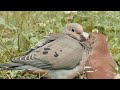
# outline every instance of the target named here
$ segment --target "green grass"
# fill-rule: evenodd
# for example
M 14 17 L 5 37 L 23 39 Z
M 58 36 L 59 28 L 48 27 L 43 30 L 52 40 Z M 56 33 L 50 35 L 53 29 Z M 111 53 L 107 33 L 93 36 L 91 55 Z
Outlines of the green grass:
M 75 22 L 79 23 L 84 27 L 84 31 L 88 32 L 88 33 L 92 31 L 94 29 L 99 29 L 99 31 L 105 35 L 109 46 L 109 48 L 114 60 L 118 63 L 118 68 L 120 68 L 120 34 L 120 12 L 118 11 L 80 11 L 76 13 L 76 12 L 71 13 L 67 13 L 63 11 L 0 11 L 0 63 L 4 63 L 9 61 L 13 58 L 21 55 L 28 50 L 44 37 L 46 35 L 49 33 L 57 33 L 61 32 L 62 29 L 65 24 L 71 22 Z M 39 77 L 35 76 L 27 74 L 28 75 L 23 75 L 22 73 L 11 71 L 0 71 L 0 78 L 33 78 L 35 79 Z

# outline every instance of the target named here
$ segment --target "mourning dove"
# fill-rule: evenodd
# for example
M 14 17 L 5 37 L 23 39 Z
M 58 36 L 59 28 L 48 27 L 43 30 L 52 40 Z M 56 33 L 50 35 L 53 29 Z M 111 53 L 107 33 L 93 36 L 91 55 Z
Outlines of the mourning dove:
M 89 53 L 88 57 L 87 57 L 85 70 L 86 78 L 89 79 L 114 79 L 115 75 L 116 77 L 116 73 L 115 66 L 116 68 L 116 63 L 112 58 L 112 57 L 109 52 L 108 46 L 104 35 L 103 35 L 99 32 L 92 32 L 89 36 L 87 41 L 90 43 L 92 49 L 91 50 Z
M 44 75 L 53 79 L 71 79 L 75 77 L 76 75 L 80 75 L 78 74 L 83 71 L 83 66 L 85 65 L 81 65 L 82 56 L 85 50 L 85 45 L 81 43 L 86 40 L 87 35 L 88 36 L 84 31 L 83 33 L 83 29 L 81 25 L 77 23 L 70 23 L 65 26 L 63 30 L 63 33 L 57 34 L 50 34 L 41 42 L 36 45 L 29 51 L 23 56 L 18 57 L 13 60 L 9 63 L 4 64 L 0 64 L 0 68 L 1 68 L 4 70 L 26 70 L 34 73 L 38 73 L 38 72 L 42 75 Z

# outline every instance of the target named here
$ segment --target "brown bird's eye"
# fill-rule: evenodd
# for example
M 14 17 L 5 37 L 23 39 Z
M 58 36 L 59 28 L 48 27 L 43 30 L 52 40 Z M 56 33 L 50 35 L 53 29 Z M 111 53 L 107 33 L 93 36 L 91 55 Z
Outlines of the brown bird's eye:
M 73 27 L 72 30 L 73 33 L 75 31 Z

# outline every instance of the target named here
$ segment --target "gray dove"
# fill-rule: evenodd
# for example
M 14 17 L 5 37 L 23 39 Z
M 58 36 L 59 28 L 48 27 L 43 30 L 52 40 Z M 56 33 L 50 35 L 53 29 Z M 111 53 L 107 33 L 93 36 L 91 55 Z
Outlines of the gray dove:
M 42 40 L 43 41 L 39 43 L 29 50 L 25 55 L 18 57 L 14 59 L 10 62 L 4 64 L 0 64 L 0 68 L 2 68 L 2 70 L 25 70 L 36 73 L 37 72 L 39 72 L 41 76 L 42 75 L 43 75 L 52 79 L 71 79 L 78 75 L 84 70 L 84 63 L 80 62 L 85 58 L 81 57 L 85 55 L 82 54 L 85 54 L 86 46 L 83 42 L 86 41 L 85 31 L 84 33 L 81 25 L 77 23 L 69 23 L 71 24 L 67 24 L 63 29 L 63 33 L 57 34 L 50 34 Z

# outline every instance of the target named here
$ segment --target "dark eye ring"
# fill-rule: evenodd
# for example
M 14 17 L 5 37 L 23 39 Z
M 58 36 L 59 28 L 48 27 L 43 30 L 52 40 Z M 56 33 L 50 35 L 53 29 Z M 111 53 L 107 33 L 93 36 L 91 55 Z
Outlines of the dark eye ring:
M 75 31 L 72 27 L 72 32 L 74 32 Z

